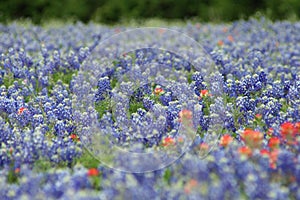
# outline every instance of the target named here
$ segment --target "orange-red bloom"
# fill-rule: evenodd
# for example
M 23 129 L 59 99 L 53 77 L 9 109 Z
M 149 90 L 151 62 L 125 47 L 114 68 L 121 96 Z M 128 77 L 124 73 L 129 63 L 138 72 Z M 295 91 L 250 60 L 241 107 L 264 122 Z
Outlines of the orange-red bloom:
M 241 135 L 242 139 L 245 143 L 245 144 L 251 148 L 260 148 L 261 145 L 263 140 L 263 134 L 261 132 L 252 130 L 253 129 L 245 129 L 243 133 Z
M 300 122 L 296 122 L 295 125 L 294 124 L 296 131 L 295 129 L 296 133 L 296 134 L 300 134 Z
M 205 151 L 209 149 L 209 145 L 208 144 L 203 142 L 203 144 L 202 142 L 199 146 L 200 150 L 205 150 Z
M 220 140 L 220 145 L 224 147 L 226 147 L 233 141 L 233 137 L 228 134 L 226 134 L 222 136 Z
M 162 146 L 170 146 L 175 145 L 175 141 L 174 138 L 170 137 L 167 137 L 163 139 Z
M 16 175 L 17 174 L 20 172 L 20 168 L 16 168 L 15 171 Z
M 238 152 L 242 155 L 246 155 L 244 156 L 250 157 L 252 154 L 252 150 L 247 146 L 242 146 L 244 147 L 240 147 L 238 150 Z
M 154 94 L 158 95 L 162 93 L 163 91 L 163 89 L 159 87 L 154 89 Z
M 261 149 L 260 152 L 261 155 L 264 156 L 269 156 L 269 151 L 266 149 Z
M 277 162 L 279 151 L 278 149 L 273 149 L 275 150 L 272 150 L 269 154 L 270 167 L 274 169 L 277 167 Z
M 179 119 L 180 123 L 183 119 L 187 120 L 191 120 L 192 118 L 192 111 L 185 109 L 184 109 L 180 111 L 179 114 Z
M 28 109 L 24 107 L 20 107 L 22 108 L 19 108 L 18 113 L 18 115 L 21 115 L 24 111 L 28 110 Z
M 274 129 L 273 128 L 269 128 L 266 134 L 270 137 L 273 135 L 274 131 Z
M 70 137 L 73 141 L 79 141 L 80 140 L 78 136 L 75 134 L 71 134 Z
M 217 46 L 223 46 L 224 42 L 221 40 L 219 40 L 217 44 L 219 45 Z
M 234 40 L 232 35 L 230 35 L 227 37 L 230 42 L 233 42 Z
M 283 139 L 287 141 L 288 144 L 293 144 L 295 143 L 294 138 L 296 136 L 297 132 L 298 132 L 297 127 L 295 127 L 293 123 L 289 122 L 284 122 L 286 123 L 281 124 L 280 129 L 280 133 Z
M 270 138 L 268 145 L 270 148 L 271 149 L 275 149 L 279 148 L 280 143 L 280 139 L 277 137 L 274 137 Z
M 196 188 L 198 184 L 197 180 L 193 179 L 190 180 L 186 183 L 184 188 L 184 192 L 188 194 L 195 188 Z
M 262 119 L 262 115 L 258 113 L 258 114 L 255 115 L 255 119 L 260 120 Z
M 94 168 L 90 168 L 87 173 L 88 176 L 98 176 L 99 174 L 99 173 L 98 169 Z

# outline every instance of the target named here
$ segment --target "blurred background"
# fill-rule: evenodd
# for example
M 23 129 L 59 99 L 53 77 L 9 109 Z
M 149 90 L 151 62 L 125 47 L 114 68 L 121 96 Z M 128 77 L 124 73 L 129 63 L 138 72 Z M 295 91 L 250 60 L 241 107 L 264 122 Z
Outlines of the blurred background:
M 298 20 L 300 16 L 300 0 L 0 0 L 0 23 L 7 23 L 14 20 L 30 19 L 34 24 L 39 24 L 49 20 L 56 20 L 81 21 L 85 23 L 90 21 L 99 22 L 107 24 L 124 23 L 132 20 L 139 21 L 156 18 L 164 20 L 195 20 L 203 22 L 225 22 L 240 19 L 248 19 L 249 17 L 264 16 L 272 20 Z

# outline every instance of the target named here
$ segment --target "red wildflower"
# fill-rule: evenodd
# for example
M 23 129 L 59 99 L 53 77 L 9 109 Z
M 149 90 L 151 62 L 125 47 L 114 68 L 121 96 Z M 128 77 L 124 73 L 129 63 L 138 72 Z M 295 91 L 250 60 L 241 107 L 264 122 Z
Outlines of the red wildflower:
M 294 124 L 296 131 L 295 129 L 296 133 L 296 134 L 300 134 L 300 122 L 296 122 L 295 125 Z
M 294 137 L 295 137 L 297 133 L 297 129 L 294 125 L 294 124 L 290 122 L 286 122 L 282 124 L 281 123 L 280 129 L 280 133 L 283 139 L 288 141 L 286 142 L 289 144 L 294 144 L 295 140 L 294 142 Z
M 185 185 L 184 190 L 185 193 L 189 194 L 198 184 L 197 180 L 193 179 L 189 180 Z
M 24 111 L 28 110 L 28 109 L 24 107 L 20 107 L 22 108 L 19 108 L 18 113 L 18 115 L 21 115 Z
M 201 90 L 200 92 L 200 96 L 203 97 L 207 96 L 209 94 L 208 91 L 209 90 Z
M 90 168 L 87 173 L 88 176 L 98 176 L 99 174 L 99 173 L 98 169 L 94 168 Z
M 79 137 L 75 134 L 71 134 L 70 137 L 73 141 L 79 141 Z
M 271 149 L 275 149 L 279 148 L 280 143 L 280 139 L 277 137 L 273 137 L 271 138 L 270 139 L 268 145 Z
M 228 134 L 226 134 L 222 136 L 220 140 L 220 145 L 224 147 L 227 147 L 233 140 L 233 138 Z
M 255 115 L 255 119 L 260 120 L 262 119 L 262 115 L 258 113 L 258 114 Z
M 269 128 L 267 132 L 267 135 L 271 137 L 273 135 L 274 131 L 274 129 L 273 128 Z
M 17 174 L 20 172 L 20 168 L 16 168 L 15 171 L 16 175 Z
M 171 137 L 167 137 L 163 139 L 162 145 L 165 146 L 171 146 L 175 144 L 175 140 Z
M 269 156 L 269 151 L 266 149 L 261 149 L 260 152 L 261 155 L 264 156 Z
M 270 165 L 271 168 L 275 169 L 277 166 L 276 162 L 277 162 L 279 151 L 278 149 L 275 149 L 271 151 L 269 155 Z
M 209 145 L 203 142 L 203 144 L 202 142 L 199 146 L 200 150 L 208 150 L 209 146 Z
M 158 95 L 162 93 L 163 91 L 163 89 L 159 87 L 158 87 L 154 89 L 154 94 Z
M 159 34 L 161 35 L 165 33 L 166 31 L 166 29 L 162 28 L 161 27 L 158 31 Z
M 232 35 L 230 35 L 227 37 L 230 42 L 233 42 L 234 40 Z
M 245 144 L 251 148 L 259 148 L 261 146 L 263 138 L 263 134 L 261 132 L 252 130 L 253 129 L 245 129 L 241 136 L 243 141 L 245 142 Z
M 180 136 L 179 138 L 178 136 L 178 142 L 180 142 L 180 143 L 184 142 L 184 138 Z
M 192 119 L 192 111 L 185 109 L 184 109 L 180 111 L 179 114 L 179 120 L 181 123 L 182 119 L 188 119 L 188 120 Z
M 240 147 L 238 150 L 238 152 L 242 155 L 246 155 L 244 156 L 250 157 L 252 154 L 252 150 L 247 146 L 242 146 L 244 147 Z
M 217 46 L 223 46 L 224 42 L 221 40 L 219 40 L 217 44 L 219 45 Z

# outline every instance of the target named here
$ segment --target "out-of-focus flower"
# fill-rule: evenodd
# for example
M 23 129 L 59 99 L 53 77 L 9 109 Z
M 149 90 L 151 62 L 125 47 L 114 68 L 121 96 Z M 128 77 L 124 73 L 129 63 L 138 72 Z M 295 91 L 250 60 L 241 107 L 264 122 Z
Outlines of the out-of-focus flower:
M 162 142 L 162 146 L 168 147 L 166 146 L 171 146 L 175 145 L 175 139 L 171 137 L 167 137 L 165 138 L 164 138 Z
M 233 137 L 231 135 L 227 134 L 226 134 L 222 136 L 220 140 L 220 145 L 224 147 L 226 147 L 233 141 Z
M 260 147 L 262 143 L 263 138 L 263 134 L 261 132 L 252 130 L 253 129 L 245 129 L 241 135 L 242 140 L 243 140 L 248 147 L 253 148 L 260 148 Z
M 274 129 L 273 128 L 269 128 L 267 132 L 266 131 L 267 136 L 271 137 L 274 133 Z
M 280 143 L 280 139 L 277 137 L 273 137 L 269 139 L 269 141 L 268 145 L 270 149 L 275 149 L 279 148 Z
M 17 174 L 20 172 L 20 168 L 16 168 L 14 172 Z
M 227 38 L 230 42 L 234 42 L 234 39 L 232 35 L 229 35 Z
M 270 153 L 267 149 L 261 149 L 260 152 L 261 155 L 264 156 L 269 156 L 269 152 Z
M 94 168 L 90 168 L 87 173 L 87 175 L 91 177 L 96 176 L 100 175 L 99 174 L 99 173 L 98 169 Z
M 189 180 L 185 185 L 184 188 L 184 192 L 187 194 L 191 193 L 191 191 L 195 189 L 198 185 L 198 181 L 194 179 Z
M 249 157 L 252 155 L 252 151 L 251 148 L 250 148 L 247 146 L 242 146 L 244 147 L 240 147 L 238 150 L 238 152 L 242 155 Z
M 277 167 L 277 163 L 276 165 L 278 158 L 279 150 L 277 149 L 272 150 L 269 154 L 270 166 L 270 167 L 274 169 Z
M 207 151 L 209 149 L 209 145 L 206 143 L 204 142 L 199 145 L 199 149 L 203 151 Z
M 296 141 L 294 139 L 297 133 L 297 129 L 294 125 L 294 124 L 290 122 L 286 122 L 282 124 L 281 123 L 280 129 L 280 133 L 283 139 L 286 140 L 288 144 L 295 144 Z
M 179 114 L 179 121 L 182 122 L 184 120 L 191 120 L 193 116 L 192 113 L 192 111 L 185 109 L 184 109 L 180 111 Z
M 225 43 L 221 40 L 219 40 L 217 44 L 219 45 L 217 46 L 223 46 L 224 44 Z

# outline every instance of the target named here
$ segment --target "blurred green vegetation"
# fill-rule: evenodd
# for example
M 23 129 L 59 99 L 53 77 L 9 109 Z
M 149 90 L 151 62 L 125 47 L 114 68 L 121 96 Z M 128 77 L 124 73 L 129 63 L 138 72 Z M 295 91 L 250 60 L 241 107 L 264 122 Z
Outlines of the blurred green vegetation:
M 187 20 L 193 19 L 201 21 L 225 22 L 240 19 L 245 19 L 257 15 L 263 15 L 273 20 L 296 19 L 300 17 L 300 0 L 207 0 L 1 0 L 0 7 L 0 22 L 6 23 L 12 20 L 29 19 L 34 23 L 38 24 L 48 20 L 60 20 L 89 22 L 90 21 L 100 22 L 108 24 L 127 22 L 131 20 L 140 21 L 151 18 L 157 18 L 167 20 Z

